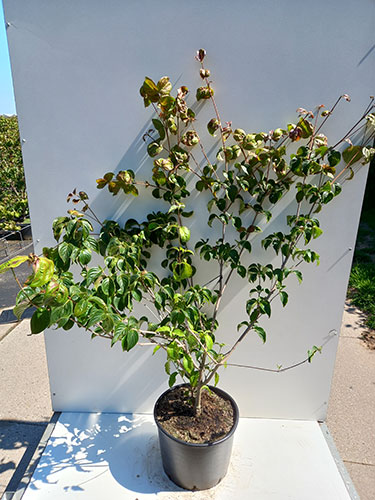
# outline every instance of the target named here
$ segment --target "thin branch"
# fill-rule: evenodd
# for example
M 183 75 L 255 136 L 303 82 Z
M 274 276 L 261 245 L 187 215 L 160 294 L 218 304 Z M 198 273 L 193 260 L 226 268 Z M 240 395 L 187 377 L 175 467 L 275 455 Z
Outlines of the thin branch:
M 223 132 L 224 128 L 222 124 L 220 116 L 214 97 L 213 97 L 210 92 L 210 99 L 212 103 L 218 122 L 219 122 L 220 132 L 222 144 L 223 149 L 225 166 L 225 170 L 228 171 L 228 162 L 226 158 L 225 151 L 225 142 Z M 210 91 L 212 90 L 211 86 L 211 82 L 207 78 L 203 79 L 205 80 L 207 86 Z M 203 61 L 201 61 L 201 65 L 202 69 L 206 69 L 204 67 Z
M 280 364 L 280 368 L 276 369 L 273 369 L 255 366 L 232 363 L 226 363 L 226 366 L 230 366 L 244 368 L 257 370 L 275 373 L 281 373 L 302 365 L 308 362 L 311 362 L 311 357 L 309 356 L 300 361 L 295 363 L 284 368 Z M 329 337 L 325 342 L 324 341 L 320 348 L 321 349 L 330 341 L 331 341 L 333 337 Z

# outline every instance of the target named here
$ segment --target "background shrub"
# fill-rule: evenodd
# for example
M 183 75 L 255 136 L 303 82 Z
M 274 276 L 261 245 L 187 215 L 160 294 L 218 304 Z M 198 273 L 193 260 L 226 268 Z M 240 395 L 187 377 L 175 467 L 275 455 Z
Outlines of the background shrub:
M 0 115 L 0 230 L 12 230 L 20 228 L 19 224 L 23 222 L 28 222 L 29 213 L 21 149 L 17 117 Z

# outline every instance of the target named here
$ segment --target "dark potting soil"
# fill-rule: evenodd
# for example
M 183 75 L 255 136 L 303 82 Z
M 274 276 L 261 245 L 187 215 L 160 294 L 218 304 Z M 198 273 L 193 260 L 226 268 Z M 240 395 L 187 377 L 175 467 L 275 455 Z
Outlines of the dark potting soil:
M 176 387 L 175 389 L 167 393 L 159 402 L 156 408 L 156 418 L 161 427 L 171 435 L 181 440 L 192 443 L 207 443 L 216 441 L 222 438 L 229 433 L 234 424 L 234 411 L 231 402 L 212 391 L 204 390 L 202 393 L 202 409 L 200 415 L 194 415 L 191 399 L 187 389 L 183 387 Z

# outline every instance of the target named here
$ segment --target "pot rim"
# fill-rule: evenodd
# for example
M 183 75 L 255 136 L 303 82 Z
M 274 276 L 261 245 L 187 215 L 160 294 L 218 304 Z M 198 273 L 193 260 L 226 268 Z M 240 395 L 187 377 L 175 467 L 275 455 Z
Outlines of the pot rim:
M 162 397 L 169 392 L 179 387 L 185 387 L 190 384 L 183 383 L 174 386 L 163 392 L 159 397 L 155 403 L 153 412 L 154 420 L 159 431 L 161 432 L 169 438 L 178 443 L 189 446 L 194 447 L 200 448 L 218 445 L 232 437 L 238 425 L 239 419 L 239 410 L 237 405 L 234 399 L 227 393 L 223 390 L 217 387 L 212 386 L 208 386 L 212 391 L 228 399 L 231 403 L 233 408 L 234 414 L 234 423 L 230 431 L 223 437 L 215 441 L 207 443 L 193 443 L 185 441 L 175 437 L 169 433 L 161 426 L 156 417 L 156 409 L 159 402 Z

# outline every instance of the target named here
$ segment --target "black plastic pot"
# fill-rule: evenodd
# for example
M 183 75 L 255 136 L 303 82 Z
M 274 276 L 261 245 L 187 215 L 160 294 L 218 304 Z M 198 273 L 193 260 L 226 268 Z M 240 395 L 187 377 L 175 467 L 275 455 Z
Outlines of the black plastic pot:
M 190 443 L 180 440 L 172 436 L 162 428 L 156 418 L 156 410 L 158 403 L 163 396 L 175 388 L 174 387 L 161 395 L 157 401 L 154 408 L 154 417 L 158 430 L 163 467 L 167 475 L 174 483 L 183 488 L 189 490 L 203 490 L 211 488 L 219 483 L 225 476 L 227 472 L 230 460 L 234 435 L 239 419 L 239 411 L 236 403 L 228 394 L 220 389 L 211 386 L 210 389 L 231 402 L 234 412 L 234 424 L 231 430 L 226 436 L 215 442 L 202 444 Z

